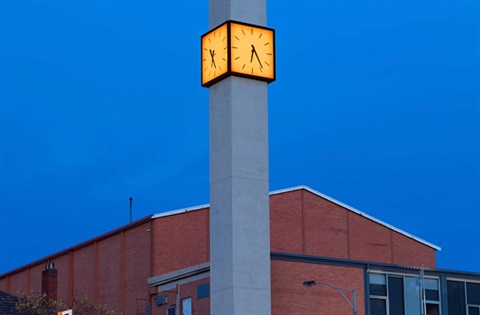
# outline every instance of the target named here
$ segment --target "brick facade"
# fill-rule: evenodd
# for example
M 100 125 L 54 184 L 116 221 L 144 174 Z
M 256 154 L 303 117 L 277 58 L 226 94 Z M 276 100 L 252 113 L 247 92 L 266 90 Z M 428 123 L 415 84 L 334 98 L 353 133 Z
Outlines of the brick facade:
M 166 314 L 166 306 L 157 306 L 154 298 L 158 293 L 156 287 L 148 287 L 147 280 L 151 277 L 209 262 L 209 208 L 205 207 L 145 218 L 124 227 L 0 276 L 0 290 L 14 294 L 19 290 L 41 290 L 41 271 L 46 260 L 53 260 L 58 271 L 58 298 L 71 305 L 73 295 L 88 297 L 92 302 L 104 304 L 127 315 L 135 315 L 138 309 L 144 310 L 150 305 L 152 315 Z M 301 188 L 272 194 L 270 198 L 271 238 L 271 251 L 276 252 L 392 264 L 435 267 L 435 248 L 377 221 L 308 189 Z M 327 287 L 305 288 L 301 283 L 310 278 L 333 283 L 337 286 L 357 290 L 359 314 L 364 314 L 364 270 L 360 268 L 272 260 L 272 314 L 349 314 L 349 307 L 339 294 Z M 197 300 L 196 291 L 198 285 L 210 281 L 206 278 L 181 285 L 181 299 L 192 297 L 194 314 L 209 314 L 209 298 Z M 170 305 L 175 304 L 175 294 L 171 293 Z

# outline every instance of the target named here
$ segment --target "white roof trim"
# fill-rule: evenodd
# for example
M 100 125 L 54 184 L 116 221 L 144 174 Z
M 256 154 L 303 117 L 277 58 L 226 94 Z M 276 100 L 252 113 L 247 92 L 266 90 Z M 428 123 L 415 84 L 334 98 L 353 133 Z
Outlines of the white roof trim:
M 192 207 L 179 209 L 165 212 L 159 213 L 152 216 L 152 219 L 174 215 L 197 210 L 205 209 L 210 207 L 210 204 L 205 204 L 201 205 Z
M 438 251 L 441 251 L 441 247 L 435 245 L 389 224 L 367 214 L 346 204 L 304 185 L 303 185 L 293 187 L 274 191 L 270 192 L 270 195 L 278 194 L 304 189 L 329 201 L 336 204 L 357 214 L 377 223 L 395 231 L 409 238 L 413 239 Z M 210 203 L 202 205 L 186 208 L 165 212 L 153 215 L 152 219 L 168 216 L 174 215 L 197 210 L 204 209 L 210 207 Z

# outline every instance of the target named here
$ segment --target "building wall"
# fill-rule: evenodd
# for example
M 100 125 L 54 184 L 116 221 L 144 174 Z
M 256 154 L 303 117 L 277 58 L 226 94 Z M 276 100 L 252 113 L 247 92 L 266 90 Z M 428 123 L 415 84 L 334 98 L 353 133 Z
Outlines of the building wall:
M 153 275 L 163 274 L 188 267 L 204 263 L 209 261 L 209 210 L 206 208 L 204 209 L 153 219 L 154 241 L 153 252 L 154 258 Z
M 397 232 L 368 218 L 362 216 L 328 200 L 302 189 L 273 195 L 271 197 L 271 246 L 273 252 L 282 252 L 348 259 L 421 266 L 435 268 L 435 250 L 430 247 Z
M 209 261 L 209 208 L 153 218 L 148 217 L 39 261 L 0 277 L 0 290 L 15 294 L 18 289 L 39 291 L 41 287 L 41 274 L 46 260 L 54 260 L 58 273 L 58 298 L 70 304 L 73 295 L 86 296 L 93 302 L 105 304 L 128 315 L 136 313 L 137 307 L 144 310 L 152 298 L 154 290 L 149 293 L 147 278 L 204 263 Z M 435 267 L 435 253 L 434 249 L 304 189 L 270 195 L 271 236 L 271 251 L 278 252 L 416 266 Z M 272 262 L 272 272 L 276 277 L 272 283 L 272 289 L 284 299 L 290 299 L 283 291 L 289 286 L 281 281 L 302 281 L 292 284 L 298 295 L 307 292 L 318 298 L 315 287 L 308 291 L 301 285 L 306 276 L 322 275 L 330 272 L 330 276 L 321 280 L 337 284 L 336 274 L 343 274 L 343 278 L 357 277 L 358 269 L 323 266 L 317 265 L 307 267 L 300 263 Z M 278 300 L 273 304 L 279 313 L 282 301 Z M 279 276 L 285 271 L 284 279 Z
M 352 310 L 348 304 L 338 292 L 331 288 L 323 285 L 319 285 L 312 287 L 305 287 L 302 283 L 306 280 L 313 280 L 326 282 L 340 288 L 351 290 L 356 290 L 358 315 L 363 315 L 365 310 L 364 301 L 364 270 L 360 268 L 345 267 L 317 264 L 272 260 L 272 314 L 279 315 L 288 315 L 292 314 L 313 315 L 352 314 Z M 346 292 L 346 296 L 352 301 L 353 299 L 351 295 Z
M 58 273 L 58 294 L 57 299 L 71 305 L 73 296 L 86 297 L 95 304 L 105 304 L 110 308 L 128 315 L 135 315 L 138 308 L 144 310 L 149 302 L 149 293 L 146 281 L 151 274 L 151 219 L 142 221 L 99 237 L 31 264 L 21 269 L 12 272 L 0 278 L 0 289 L 12 294 L 16 294 L 18 290 L 41 292 L 41 274 L 46 261 L 53 260 Z

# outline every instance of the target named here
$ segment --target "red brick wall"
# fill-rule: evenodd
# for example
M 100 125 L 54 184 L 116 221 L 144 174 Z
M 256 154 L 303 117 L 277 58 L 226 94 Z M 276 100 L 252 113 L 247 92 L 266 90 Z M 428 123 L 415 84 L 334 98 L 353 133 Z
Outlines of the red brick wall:
M 153 274 L 156 275 L 166 273 L 173 271 L 200 264 L 209 261 L 209 211 L 204 209 L 160 218 L 153 221 L 154 227 L 154 262 Z
M 82 297 L 86 295 L 91 302 L 106 304 L 111 308 L 129 315 L 136 315 L 137 305 L 144 311 L 148 300 L 148 291 L 147 280 L 151 273 L 151 220 L 123 231 L 118 231 L 107 237 L 103 237 L 76 248 L 50 256 L 46 260 L 53 260 L 58 273 L 58 291 L 57 298 L 70 305 L 73 295 Z M 19 290 L 41 292 L 41 279 L 46 261 L 41 261 L 10 275 L 10 291 L 7 285 L 7 277 L 0 279 L 0 284 L 3 290 L 13 294 Z
M 98 247 L 98 295 L 96 303 L 103 304 L 116 309 L 120 309 L 121 303 L 121 296 L 122 284 L 121 279 L 123 275 L 122 272 L 122 234 L 118 234 L 99 242 Z
M 302 190 L 304 198 L 305 244 L 305 253 L 310 255 L 325 256 L 340 258 L 348 258 L 348 231 L 347 210 L 336 205 L 307 191 Z
M 423 264 L 426 267 L 435 268 L 436 264 L 435 259 L 435 249 L 427 247 L 418 242 L 399 233 L 391 230 L 392 237 L 393 249 L 393 263 L 397 264 L 412 265 L 416 265 L 418 266 Z
M 125 314 L 130 315 L 135 315 L 137 306 L 144 311 L 148 302 L 149 294 L 147 283 L 147 279 L 151 274 L 151 248 L 150 244 L 152 235 L 150 231 L 151 226 L 150 222 L 128 230 L 125 233 L 125 275 L 124 282 L 125 288 L 124 292 L 125 306 Z
M 341 258 L 378 262 L 422 266 L 435 268 L 435 250 L 430 247 L 392 230 L 385 226 L 364 217 L 312 193 L 306 190 L 295 191 L 272 195 L 270 200 L 271 206 L 271 247 L 273 251 Z
M 74 273 L 73 280 L 74 282 L 73 287 L 75 295 L 82 297 L 87 297 L 90 301 L 94 301 L 95 273 L 95 246 L 89 246 L 80 249 L 74 252 Z
M 303 253 L 303 212 L 302 191 L 293 191 L 287 194 L 282 194 L 272 195 L 270 198 L 270 210 L 271 250 L 274 251 L 292 253 Z
M 364 282 L 363 269 L 293 262 L 281 261 L 272 260 L 272 314 L 277 315 L 289 315 L 293 314 L 312 315 L 330 315 L 353 314 L 349 305 L 339 293 L 330 287 L 319 285 L 309 288 L 302 285 L 305 280 L 313 280 L 327 282 L 338 287 L 350 290 L 356 290 L 358 315 L 364 315 Z M 346 295 L 352 300 L 351 295 Z

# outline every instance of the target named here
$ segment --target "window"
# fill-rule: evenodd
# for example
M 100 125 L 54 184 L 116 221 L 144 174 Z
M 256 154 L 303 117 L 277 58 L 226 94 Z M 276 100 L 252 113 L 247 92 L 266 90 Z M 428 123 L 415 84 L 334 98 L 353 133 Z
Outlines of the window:
M 192 300 L 191 298 L 187 298 L 182 300 L 182 315 L 192 315 Z
M 206 298 L 210 296 L 210 285 L 209 283 L 205 283 L 197 286 L 197 299 L 201 299 Z
M 378 274 L 371 273 L 369 276 L 370 301 L 371 315 L 387 315 L 387 295 L 386 276 L 382 274 Z
M 369 279 L 370 301 L 370 311 L 371 315 L 441 315 L 440 310 L 440 303 L 439 280 L 432 278 L 425 278 L 418 276 L 412 276 L 392 274 L 383 274 L 369 273 Z
M 448 296 L 448 308 L 450 314 L 467 315 L 480 315 L 480 283 L 475 283 L 459 281 L 455 281 L 447 280 Z
M 426 315 L 440 315 L 440 303 L 439 284 L 437 279 L 424 279 L 425 299 L 425 305 Z
M 169 307 L 168 307 L 166 311 L 166 315 L 175 315 L 176 313 L 176 305 L 174 305 Z

